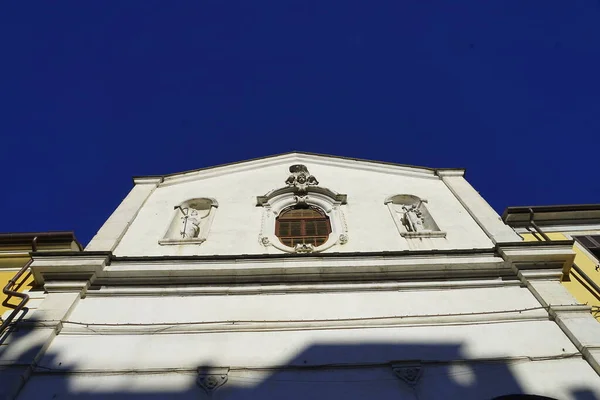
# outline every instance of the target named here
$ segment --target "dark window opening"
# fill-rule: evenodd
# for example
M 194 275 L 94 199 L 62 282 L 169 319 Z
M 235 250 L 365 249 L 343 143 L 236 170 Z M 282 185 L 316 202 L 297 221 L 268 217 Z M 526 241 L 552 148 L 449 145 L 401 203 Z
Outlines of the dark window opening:
M 329 219 L 321 210 L 311 207 L 309 208 L 294 208 L 282 211 L 276 221 L 276 231 L 275 233 L 283 244 L 290 247 L 294 247 L 298 244 L 311 244 L 316 247 L 324 244 L 327 240 L 331 232 L 331 228 Z
M 588 235 L 584 236 L 572 236 L 577 241 L 590 252 L 598 259 L 600 260 L 600 235 Z

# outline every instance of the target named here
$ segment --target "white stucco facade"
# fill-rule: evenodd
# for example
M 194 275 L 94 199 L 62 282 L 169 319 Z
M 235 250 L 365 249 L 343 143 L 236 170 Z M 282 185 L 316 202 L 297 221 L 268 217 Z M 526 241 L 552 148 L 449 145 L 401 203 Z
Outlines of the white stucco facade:
M 383 399 L 483 399 L 512 394 L 532 394 L 560 399 L 600 397 L 600 328 L 585 305 L 578 304 L 560 284 L 560 277 L 570 266 L 574 256 L 569 242 L 522 242 L 465 179 L 463 170 L 438 170 L 300 153 L 293 153 L 168 176 L 135 178 L 135 186 L 81 254 L 34 254 L 33 273 L 42 290 L 32 293 L 28 311 L 13 331 L 5 334 L 0 348 L 1 390 L 6 398 L 31 399 L 74 398 L 353 399 L 374 398 Z M 278 214 L 297 203 L 318 208 L 327 217 L 331 232 L 322 245 L 288 247 L 279 242 L 274 230 Z M 431 219 L 416 230 L 398 210 Z M 413 209 L 385 200 L 411 198 Z M 305 172 L 310 178 L 306 184 L 298 175 Z

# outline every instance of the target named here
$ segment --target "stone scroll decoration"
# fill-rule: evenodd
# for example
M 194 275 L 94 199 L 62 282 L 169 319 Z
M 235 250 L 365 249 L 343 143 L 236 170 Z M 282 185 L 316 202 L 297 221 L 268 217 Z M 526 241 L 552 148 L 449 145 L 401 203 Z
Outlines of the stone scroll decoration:
M 301 164 L 289 166 L 289 170 L 291 174 L 285 181 L 286 185 L 295 189 L 294 192 L 299 196 L 305 195 L 309 186 L 315 186 L 319 184 L 317 180 L 314 176 L 310 174 L 306 166 Z
M 402 194 L 388 197 L 384 202 L 388 207 L 401 236 L 408 238 L 439 237 L 445 237 L 446 233 L 441 231 L 426 206 L 427 200 L 418 197 L 413 195 Z
M 302 164 L 296 164 L 289 167 L 289 174 L 282 187 L 273 190 L 262 196 L 257 196 L 257 206 L 263 207 L 263 215 L 260 233 L 258 239 L 261 245 L 267 247 L 272 246 L 284 252 L 306 254 L 323 251 L 337 244 L 343 245 L 349 242 L 348 230 L 341 206 L 346 204 L 347 198 L 346 194 L 340 194 L 328 188 L 322 187 L 316 177 L 310 173 L 307 166 Z M 298 244 L 293 247 L 289 247 L 282 243 L 275 234 L 275 222 L 281 212 L 291 208 L 318 208 L 328 217 L 331 225 L 331 232 L 328 239 L 324 244 L 317 246 L 306 244 Z

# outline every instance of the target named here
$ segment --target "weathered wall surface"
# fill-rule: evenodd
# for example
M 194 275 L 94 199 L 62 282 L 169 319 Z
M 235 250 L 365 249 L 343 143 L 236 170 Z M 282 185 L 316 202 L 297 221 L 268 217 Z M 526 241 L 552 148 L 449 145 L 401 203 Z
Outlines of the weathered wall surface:
M 318 371 L 263 371 L 231 370 L 226 384 L 213 394 L 212 399 L 320 399 L 327 400 L 340 398 L 355 400 L 368 398 L 385 399 L 467 399 L 479 400 L 512 393 L 533 393 L 559 399 L 579 399 L 594 398 L 594 387 L 598 393 L 598 387 L 593 384 L 596 376 L 586 369 L 583 360 L 572 360 L 501 363 L 482 363 L 427 366 L 422 373 L 421 382 L 417 388 L 412 388 L 398 379 L 389 367 L 380 367 Z M 33 377 L 21 397 L 27 399 L 46 399 L 47 393 L 62 399 L 105 399 L 211 399 L 196 383 L 198 373 L 181 371 L 168 373 L 113 374 L 109 375 L 94 374 L 75 375 L 63 380 L 53 375 L 40 375 Z
M 55 338 L 38 364 L 38 370 L 52 373 L 34 375 L 19 398 L 26 399 L 42 398 L 38 393 L 52 393 L 64 398 L 101 397 L 209 398 L 197 384 L 198 369 L 229 368 L 228 381 L 212 398 L 239 399 L 260 397 L 269 399 L 310 397 L 321 398 L 344 396 L 356 400 L 368 394 L 380 398 L 485 398 L 512 393 L 533 393 L 562 399 L 575 398 L 581 391 L 600 394 L 600 381 L 588 363 L 579 356 L 576 348 L 555 323 L 549 320 L 529 290 L 518 286 L 481 288 L 246 295 L 124 296 L 100 292 L 80 300 L 63 323 L 62 333 Z M 419 360 L 422 369 L 418 387 L 414 389 L 396 376 L 392 368 L 395 363 L 406 364 L 407 360 Z

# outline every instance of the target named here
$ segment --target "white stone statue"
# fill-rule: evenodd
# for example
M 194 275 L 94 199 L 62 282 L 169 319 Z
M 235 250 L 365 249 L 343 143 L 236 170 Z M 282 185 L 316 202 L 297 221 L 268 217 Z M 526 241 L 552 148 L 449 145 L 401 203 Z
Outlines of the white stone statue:
M 425 230 L 423 213 L 420 209 L 420 204 L 413 204 L 411 205 L 403 205 L 402 209 L 404 213 L 402 218 L 402 222 L 406 229 L 410 232 L 419 232 Z
M 183 208 L 182 211 L 184 215 L 181 217 L 182 221 L 182 228 L 180 233 L 182 239 L 190 239 L 199 237 L 202 219 L 208 215 L 208 212 L 206 215 L 202 215 L 199 211 L 193 208 Z

